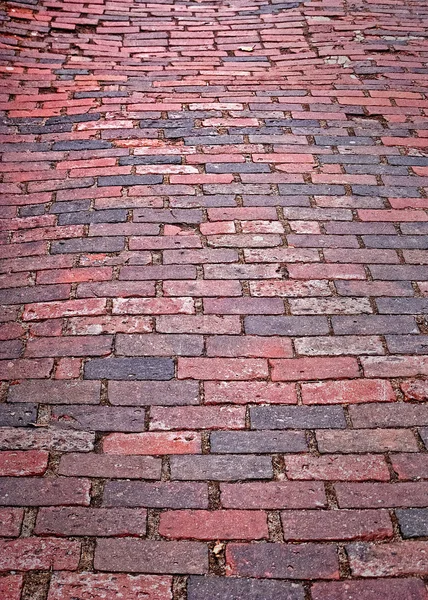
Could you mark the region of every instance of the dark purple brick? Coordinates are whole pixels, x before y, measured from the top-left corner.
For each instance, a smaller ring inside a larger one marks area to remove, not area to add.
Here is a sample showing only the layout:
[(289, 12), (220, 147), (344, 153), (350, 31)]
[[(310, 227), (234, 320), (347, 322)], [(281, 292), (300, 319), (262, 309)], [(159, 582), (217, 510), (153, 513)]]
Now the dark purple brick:
[(304, 600), (305, 595), (303, 587), (299, 584), (276, 580), (268, 580), (235, 578), (192, 576), (189, 579), (187, 589), (187, 596), (188, 600), (244, 600), (286, 600)]

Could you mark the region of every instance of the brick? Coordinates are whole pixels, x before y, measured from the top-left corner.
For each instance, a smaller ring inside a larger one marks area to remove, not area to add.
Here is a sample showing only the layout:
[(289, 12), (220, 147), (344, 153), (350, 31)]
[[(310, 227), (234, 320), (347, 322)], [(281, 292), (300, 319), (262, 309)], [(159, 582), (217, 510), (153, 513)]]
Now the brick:
[(415, 437), (410, 430), (382, 429), (359, 429), (361, 430), (339, 431), (318, 431), (316, 434), (319, 450), (323, 453), (333, 453), (337, 452), (348, 453), (368, 452), (381, 453), (389, 451), (396, 452), (417, 452), (417, 445)]
[(191, 432), (178, 432), (174, 433), (152, 432), (145, 432), (132, 435), (113, 433), (104, 438), (103, 447), (105, 453), (119, 455), (137, 455), (188, 454), (201, 453), (201, 443), (200, 434)]
[(56, 337), (54, 344), (51, 337), (44, 337), (32, 339), (27, 342), (26, 355), (31, 357), (72, 356), (100, 356), (107, 355), (111, 352), (113, 337), (108, 335), (99, 337), (91, 336), (72, 336)]
[(404, 381), (400, 385), (401, 390), (404, 394), (407, 400), (418, 400), (422, 401), (428, 400), (428, 382), (421, 379), (415, 379), (412, 381)]
[(144, 428), (145, 416), (144, 408), (136, 407), (123, 407), (119, 408), (107, 406), (99, 406), (75, 405), (66, 407), (60, 406), (55, 406), (51, 412), (51, 422), (55, 427), (67, 429), (94, 431), (111, 431), (113, 423), (115, 430), (128, 432), (139, 431)]
[(204, 382), (205, 400), (206, 404), (217, 404), (228, 403), (245, 404), (249, 403), (256, 404), (297, 404), (297, 395), (293, 384), (258, 381), (245, 381), (241, 382), (223, 381), (219, 382), (213, 381)]
[(243, 429), (245, 426), (245, 408), (238, 406), (233, 407), (223, 406), (218, 407), (210, 406), (203, 407), (195, 406), (187, 407), (157, 407), (151, 408), (149, 430), (191, 429)]
[(137, 317), (113, 316), (107, 315), (99, 317), (76, 317), (68, 320), (68, 332), (73, 335), (98, 335), (108, 333), (120, 333), (120, 332), (132, 334), (133, 333), (145, 333), (153, 331), (153, 325), (151, 317), (145, 317), (135, 316)]
[(427, 568), (427, 542), (420, 542), (416, 541), (412, 542), (406, 542), (385, 544), (379, 545), (361, 543), (347, 546), (346, 549), (349, 557), (352, 574), (357, 577), (382, 577), (408, 575), (425, 575)]
[(150, 298), (128, 299), (118, 298), (113, 301), (113, 314), (147, 314), (151, 315), (176, 314), (190, 314), (194, 313), (194, 306), (192, 298)]
[(214, 280), (210, 281), (200, 280), (184, 280), (182, 281), (165, 281), (163, 284), (164, 295), (169, 296), (182, 296), (201, 297), (218, 296), (219, 285), (221, 287), (222, 294), (229, 296), (240, 296), (242, 292), (240, 282), (230, 281), (220, 281)]
[(426, 589), (422, 581), (417, 579), (372, 579), (370, 580), (350, 580), (338, 582), (318, 582), (314, 583), (311, 589), (312, 600), (402, 600), (404, 597), (412, 600), (426, 600)]
[(257, 453), (304, 452), (307, 448), (307, 443), (303, 432), (294, 431), (286, 432), (240, 432), (223, 431), (219, 432), (213, 432), (210, 437), (210, 448), (212, 453), (217, 454), (244, 453), (242, 454)]
[(37, 402), (43, 404), (98, 404), (100, 400), (100, 385), (98, 382), (80, 381), (51, 381), (27, 380), (12, 385), (9, 389), (8, 398), (8, 402), (27, 402), (30, 397)]
[(235, 510), (201, 511), (191, 510), (193, 511), (166, 511), (161, 514), (159, 529), (160, 535), (171, 539), (196, 539), (201, 540), (224, 539), (245, 539), (250, 540), (267, 538), (268, 534), (266, 513), (262, 512)]
[(214, 379), (233, 380), (242, 380), (262, 378), (268, 376), (267, 361), (260, 359), (243, 359), (235, 358), (231, 359), (211, 358), (178, 358), (178, 378), (182, 379), (186, 378), (210, 380)]
[(88, 453), (68, 453), (61, 457), (59, 468), (59, 474), (67, 476), (113, 478), (129, 478), (160, 479), (161, 461), (151, 457), (131, 456), (127, 457)]
[(21, 595), (21, 591), (23, 583), (23, 579), (22, 575), (7, 575), (0, 578), (0, 595), (7, 600), (20, 600)]
[(102, 571), (109, 571), (163, 573), (177, 573), (200, 574), (206, 573), (208, 568), (208, 555), (206, 546), (198, 542), (172, 542), (148, 540), (124, 539), (100, 539), (97, 544), (94, 563), (96, 569)]
[(341, 455), (313, 456), (309, 454), (304, 455), (288, 456), (285, 457), (285, 468), (288, 479), (293, 480), (320, 480), (359, 481), (372, 480), (389, 481), (390, 475), (385, 459), (381, 456), (371, 455)]
[(323, 484), (318, 483), (276, 481), (272, 482), (229, 483), (221, 484), (220, 488), (221, 492), (221, 500), (223, 508), (258, 509), (297, 509), (318, 508), (326, 506), (326, 499)]
[(332, 511), (286, 511), (281, 513), (281, 518), (285, 541), (313, 541), (336, 540), (381, 540), (393, 537), (392, 523), (387, 510), (360, 510)]
[(293, 354), (291, 341), (287, 339), (271, 339), (261, 338), (257, 336), (214, 336), (207, 339), (207, 356), (252, 357), (283, 358), (291, 357)]
[(192, 456), (173, 456), (171, 459), (171, 478), (174, 480), (193, 480), (197, 481), (204, 480), (234, 481), (241, 479), (247, 479), (272, 478), (272, 466), (270, 457), (266, 456), (254, 456), (232, 455), (222, 456), (206, 455), (198, 456), (194, 455)]
[(104, 493), (103, 506), (118, 506), (164, 508), (208, 508), (208, 491), (206, 483), (180, 482), (171, 482), (149, 483), (138, 481), (129, 482), (125, 481), (111, 481), (106, 484)]
[(0, 452), (0, 476), (9, 476), (13, 477), (20, 476), (43, 475), (47, 468), (49, 455), (46, 451), (30, 450), (25, 452), (13, 451), (4, 451)]
[(122, 382), (111, 380), (108, 385), (108, 394), (109, 402), (113, 405), (121, 406), (126, 405), (136, 406), (155, 405), (167, 406), (168, 405), (191, 405), (199, 403), (199, 387), (197, 382), (191, 381), (179, 381), (175, 380), (167, 381), (142, 381)]
[[(226, 298), (204, 299), (204, 309), (206, 314), (280, 314), (284, 313), (284, 303), (278, 298), (263, 298), (244, 297), (240, 298)], [(221, 287), (223, 291), (223, 283)]]
[[(21, 304), (33, 302), (38, 302), (60, 300), (68, 299), (70, 291), (70, 287), (65, 284), (58, 284), (56, 285), (42, 285), (22, 287), (12, 287), (8, 289), (2, 289), (0, 292), (0, 301), (4, 304), (10, 305), (17, 304)], [(10, 285), (13, 282), (7, 280), (3, 283)], [(11, 264), (9, 268), (13, 268)]]
[(326, 337), (313, 337), (299, 338), (295, 339), (295, 348), (298, 353), (304, 355), (334, 355), (339, 356), (345, 354), (359, 355), (384, 354), (384, 349), (380, 336), (354, 336)]
[(196, 334), (241, 334), (241, 324), (238, 316), (189, 315), (191, 316), (184, 315), (182, 316), (162, 316), (157, 318), (156, 328), (159, 333), (173, 333), (177, 334), (181, 333)]
[(359, 377), (358, 365), (356, 359), (352, 357), (320, 358), (314, 358), (309, 357), (305, 358), (278, 360), (274, 360), (270, 361), (272, 365), (272, 381), (285, 381), (306, 380), (329, 379), (352, 377)]
[(198, 356), (202, 354), (203, 346), (203, 336), (180, 334), (182, 335), (164, 335), (160, 334), (146, 335), (126, 335), (118, 334), (116, 337), (116, 354), (127, 356), (169, 356), (173, 355), (184, 356)]
[(413, 509), (401, 509), (396, 511), (396, 514), (402, 535), (406, 539), (410, 538), (425, 537), (428, 535), (428, 509), (418, 508)]
[(171, 590), (172, 578), (167, 576), (145, 575), (130, 576), (125, 574), (83, 573), (71, 573), (61, 572), (54, 573), (51, 579), (49, 590), (48, 600), (72, 600), (76, 598), (89, 598), (93, 596), (94, 600), (97, 596), (106, 600), (114, 600), (122, 595), (128, 600), (138, 600), (144, 596), (149, 600), (172, 600)]
[(17, 508), (2, 508), (0, 511), (0, 535), (3, 537), (18, 537), (20, 533), (21, 529), (22, 522), (24, 514), (24, 510)]
[(245, 318), (245, 331), (247, 334), (271, 336), (273, 335), (288, 336), (311, 335), (315, 334), (324, 335), (329, 333), (327, 321), (325, 317), (311, 316), (296, 316), (292, 317), (288, 316), (282, 317), (251, 316)]
[(154, 380), (168, 380), (173, 378), (174, 374), (174, 364), (171, 359), (163, 358), (111, 358), (109, 359), (95, 359), (88, 361), (85, 365), (84, 377), (87, 379), (101, 379), (126, 380), (143, 380), (147, 379)]
[(371, 316), (355, 316), (351, 317), (341, 316), (333, 316), (332, 321), (333, 329), (335, 334), (340, 335), (352, 334), (359, 335), (384, 334), (395, 333), (419, 333), (414, 317), (398, 316), (369, 315)]
[(79, 298), (98, 297), (111, 297), (116, 298), (119, 296), (122, 298), (131, 297), (139, 297), (154, 296), (154, 282), (140, 282), (116, 281), (104, 282), (89, 282), (79, 284), (77, 288), (77, 295)]
[(53, 538), (22, 538), (15, 540), (6, 540), (0, 542), (0, 546), (1, 550), (0, 555), (0, 571), (17, 570), (21, 571), (42, 570), (76, 570), (78, 566), (80, 555), (80, 542), (69, 540), (60, 540)]
[(34, 534), (39, 535), (51, 535), (63, 537), (70, 536), (90, 536), (105, 537), (139, 536), (145, 534), (147, 512), (143, 509), (111, 508), (84, 508), (80, 507), (70, 508), (65, 506), (57, 508), (41, 508), (38, 514)]
[(343, 314), (370, 313), (372, 310), (368, 299), (350, 298), (305, 298), (303, 299), (289, 300), (292, 314), (297, 315), (335, 314)]
[[(121, 267), (120, 278), (124, 280), (191, 280), (195, 278), (196, 274), (195, 267), (188, 265), (176, 265), (172, 266), (166, 265), (155, 265), (157, 266), (148, 265), (143, 267), (137, 266), (125, 266)], [(162, 300), (158, 300), (158, 302), (162, 302)], [(165, 300), (163, 301), (167, 303), (169, 303)]]
[(4, 404), (0, 404), (0, 421), (3, 427), (24, 427), (34, 423), (37, 419), (37, 406), (34, 404), (23, 404), (16, 406)]
[(397, 473), (400, 480), (413, 480), (428, 479), (428, 457), (424, 454), (394, 454), (391, 458), (393, 469)]
[(362, 357), (361, 360), (363, 367), (364, 373), (366, 377), (406, 377), (420, 375), (428, 375), (428, 360), (422, 356), (386, 356), (384, 357)]
[(350, 408), (352, 423), (355, 428), (388, 427), (408, 427), (428, 425), (428, 405), (404, 403), (400, 403), (389, 406), (385, 406), (381, 404), (365, 405)]
[(250, 408), (250, 417), (252, 429), (308, 429), (325, 428), (329, 429), (342, 428), (346, 427), (345, 419), (342, 408), (338, 407), (306, 406), (258, 406)]
[(53, 450), (65, 452), (76, 451), (86, 452), (92, 450), (95, 437), (93, 433), (86, 432), (58, 430), (45, 428), (32, 430), (27, 429), (5, 428), (0, 428), (0, 449), (11, 450)]
[(391, 385), (387, 380), (344, 380), (302, 384), (302, 400), (304, 404), (346, 404), (376, 402), (391, 402), (395, 401), (395, 394)]
[(339, 575), (337, 558), (335, 548), (331, 546), (323, 546), (315, 544), (292, 545), (271, 543), (255, 544), (237, 544), (233, 543), (228, 545), (226, 553), (227, 572), (231, 575), (247, 577), (305, 579), (338, 579)]
[(0, 503), (7, 505), (16, 506), (24, 505), (33, 506), (45, 506), (65, 504), (74, 505), (88, 505), (90, 500), (89, 494), (90, 488), (90, 482), (86, 480), (59, 478), (54, 479), (50, 478), (41, 479), (39, 478), (12, 478), (4, 477), (0, 483)]
[(335, 485), (338, 503), (341, 508), (370, 508), (393, 507), (420, 506), (424, 507), (426, 504), (426, 495), (428, 488), (428, 483), (424, 482), (417, 483), (409, 482), (394, 483), (396, 484), (384, 483), (339, 483)]
[(301, 585), (278, 580), (213, 577), (191, 576), (188, 581), (187, 591), (188, 595), (188, 600), (206, 600), (209, 598), (212, 600), (240, 600), (245, 597), (248, 600), (303, 600), (304, 596), (304, 591)]

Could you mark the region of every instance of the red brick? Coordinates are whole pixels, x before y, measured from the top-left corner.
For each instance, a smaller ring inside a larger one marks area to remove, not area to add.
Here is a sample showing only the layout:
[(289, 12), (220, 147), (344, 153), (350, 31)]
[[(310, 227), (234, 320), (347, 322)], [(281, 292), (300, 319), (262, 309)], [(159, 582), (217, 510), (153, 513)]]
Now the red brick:
[(332, 379), (350, 377), (359, 377), (359, 371), (356, 359), (351, 357), (319, 358), (314, 358), (309, 357), (305, 358), (278, 360), (270, 360), (273, 369), (272, 376), (272, 381), (286, 381), (303, 380)]
[(121, 597), (131, 600), (140, 600), (144, 598), (148, 600), (172, 600), (171, 588), (172, 584), (172, 577), (151, 575), (140, 575), (134, 576), (122, 574), (85, 573), (53, 573), (49, 590), (48, 600), (75, 600), (76, 598), (96, 600), (115, 600)]
[(279, 383), (259, 381), (251, 381), (235, 382), (223, 381), (219, 382), (211, 381), (204, 383), (205, 397), (206, 404), (220, 404), (224, 403), (243, 404), (255, 404), (260, 403), (265, 404), (297, 404), (297, 397), (294, 385)]
[(113, 300), (113, 314), (119, 315), (122, 314), (147, 314), (151, 315), (180, 314), (193, 314), (195, 311), (194, 306), (194, 302), (192, 298), (119, 298)]
[(403, 382), (399, 385), (404, 394), (406, 400), (415, 401), (428, 401), (428, 380), (422, 380), (418, 379)]
[(189, 316), (166, 316), (157, 318), (156, 330), (162, 333), (172, 333), (227, 334), (237, 334), (241, 333), (241, 324), (238, 316), (193, 315)]
[(43, 539), (30, 537), (13, 540), (0, 540), (0, 571), (18, 570), (20, 571), (43, 570), (76, 570), (78, 566), (80, 555), (80, 542), (69, 540), (62, 540), (54, 538), (45, 538)]
[(27, 321), (35, 320), (77, 316), (106, 314), (106, 301), (102, 299), (85, 299), (83, 300), (70, 300), (62, 302), (48, 302), (36, 303), (26, 306), (23, 315), (23, 319)]
[(391, 402), (395, 401), (395, 394), (391, 385), (387, 380), (344, 380), (340, 381), (334, 381), (302, 384), (302, 399), (304, 404), (334, 404), (338, 403), (342, 404), (376, 402)]
[(351, 570), (352, 574), (357, 577), (381, 577), (411, 575), (417, 575), (424, 576), (428, 569), (428, 543), (423, 541), (415, 541), (411, 542), (403, 541), (399, 543), (382, 544), (380, 545), (362, 543), (353, 545), (349, 545), (346, 547), (349, 558)]
[(20, 600), (21, 596), (21, 591), (23, 583), (23, 575), (7, 575), (0, 578), (0, 597), (4, 598), (4, 600)]
[(43, 379), (49, 377), (53, 367), (53, 359), (47, 358), (49, 359), (42, 359), (30, 360), (26, 359), (8, 360), (0, 360), (0, 380), (17, 379), (31, 378), (32, 379)]
[(193, 432), (180, 432), (178, 431), (174, 433), (164, 432), (149, 432), (132, 434), (112, 433), (105, 437), (103, 443), (103, 451), (108, 454), (125, 455), (153, 455), (188, 454), (201, 453), (201, 443), (200, 434)]
[(404, 598), (411, 600), (426, 600), (428, 596), (423, 581), (416, 579), (372, 579), (370, 580), (350, 580), (338, 582), (318, 582), (314, 583), (311, 589), (312, 600), (404, 600)]
[(326, 507), (326, 500), (323, 484), (314, 482), (309, 483), (305, 482), (294, 482), (260, 482), (221, 484), (221, 500), (223, 508), (256, 509), (316, 508)]
[(319, 456), (307, 455), (287, 455), (284, 460), (287, 477), (292, 480), (330, 480), (357, 481), (374, 480), (387, 481), (391, 478), (387, 465), (383, 456), (363, 455), (350, 455), (346, 456), (340, 455)]
[(392, 523), (387, 510), (349, 510), (339, 511), (335, 510), (309, 511), (286, 511), (281, 513), (281, 517), (285, 541), (361, 540), (380, 540), (393, 537)]
[(6, 451), (0, 452), (0, 476), (21, 476), (42, 475), (46, 471), (48, 463), (49, 456), (48, 452), (44, 451), (31, 450), (26, 452), (12, 451)]
[(24, 510), (20, 508), (0, 508), (0, 536), (5, 537), (18, 537), (20, 533), (21, 527), (22, 522), (24, 514)]
[(88, 267), (88, 268), (48, 270), (39, 272), (37, 276), (37, 283), (44, 284), (77, 282), (92, 281), (109, 281), (112, 276), (112, 267)]
[(267, 377), (268, 373), (267, 365), (267, 361), (260, 359), (244, 359), (234, 358), (230, 359), (212, 358), (186, 358), (178, 357), (178, 378), (182, 379), (225, 380), (244, 380), (262, 378)]
[(267, 518), (265, 513), (261, 511), (221, 510), (210, 511), (196, 510), (183, 510), (181, 511), (166, 511), (160, 515), (159, 534), (165, 537), (175, 539), (191, 539), (206, 540), (219, 539), (223, 540), (238, 539), (245, 539), (249, 540), (264, 539), (268, 538)]

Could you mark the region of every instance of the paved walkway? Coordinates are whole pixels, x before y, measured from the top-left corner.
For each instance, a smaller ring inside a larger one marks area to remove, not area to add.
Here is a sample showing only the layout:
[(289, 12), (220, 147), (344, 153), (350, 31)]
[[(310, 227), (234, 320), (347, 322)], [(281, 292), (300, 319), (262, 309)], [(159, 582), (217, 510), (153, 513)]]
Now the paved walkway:
[(2, 38), (1, 145), (1, 324), (0, 485), (0, 598), (13, 600), (428, 600), (423, 578), (428, 576), (428, 319), (428, 76), (427, 5), (425, 0), (324, 0), (302, 3), (277, 0), (24, 0), (7, 2)]

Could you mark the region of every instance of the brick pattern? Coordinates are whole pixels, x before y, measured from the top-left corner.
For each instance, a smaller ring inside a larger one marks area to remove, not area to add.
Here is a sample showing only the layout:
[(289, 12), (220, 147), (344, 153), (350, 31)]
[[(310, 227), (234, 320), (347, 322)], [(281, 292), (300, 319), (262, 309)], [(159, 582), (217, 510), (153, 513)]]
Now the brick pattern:
[(228, 1), (204, 0), (120, 1), (8, 0), (2, 8), (3, 38), (0, 146), (0, 597), (5, 600), (281, 600), (428, 600), (425, 582), (428, 575), (428, 198), (426, 33), (427, 5), (421, 0)]

